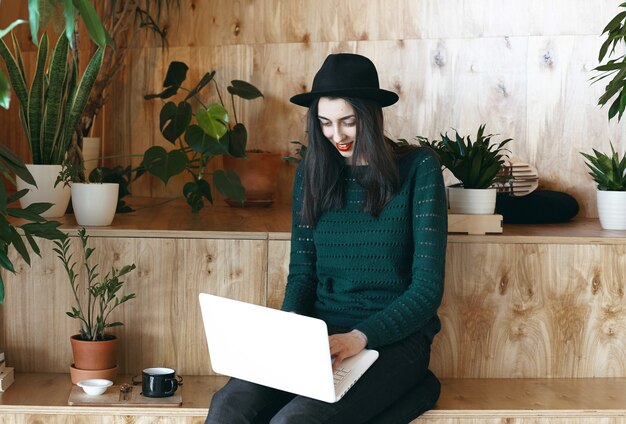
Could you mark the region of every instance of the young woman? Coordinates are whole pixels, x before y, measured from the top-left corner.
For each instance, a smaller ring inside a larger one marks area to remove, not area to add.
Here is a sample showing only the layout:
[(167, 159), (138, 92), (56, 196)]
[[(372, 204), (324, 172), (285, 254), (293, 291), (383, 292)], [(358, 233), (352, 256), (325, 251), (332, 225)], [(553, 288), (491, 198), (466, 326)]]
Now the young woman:
[(315, 77), (311, 91), (290, 98), (293, 103), (308, 108), (308, 151), (296, 174), (293, 198), (293, 218), (289, 274), (282, 310), (322, 318), (328, 325), (330, 347), (335, 366), (367, 347), (379, 351), (379, 358), (338, 403), (327, 403), (234, 379), (215, 395), (209, 410), (207, 423), (407, 423), (433, 406), (439, 396), (440, 383), (428, 369), (431, 342), (441, 326), (436, 313), (442, 298), (447, 228), (447, 210), (441, 167), (434, 153), (428, 149), (397, 145), (384, 135), (382, 108), (395, 103), (399, 99), (395, 93), (379, 88), (378, 74), (373, 63), (365, 57), (353, 54), (333, 54), (327, 58)]

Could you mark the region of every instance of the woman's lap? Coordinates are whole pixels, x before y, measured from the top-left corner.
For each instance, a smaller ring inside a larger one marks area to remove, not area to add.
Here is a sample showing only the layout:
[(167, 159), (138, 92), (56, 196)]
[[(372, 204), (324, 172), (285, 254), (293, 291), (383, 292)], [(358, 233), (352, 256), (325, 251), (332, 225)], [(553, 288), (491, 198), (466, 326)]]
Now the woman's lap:
[[(418, 413), (430, 408), (438, 396), (439, 390), (438, 381), (427, 371), (430, 353), (430, 343), (424, 336), (416, 334), (398, 343), (380, 348), (378, 359), (338, 403), (328, 403), (287, 393), (239, 380), (233, 379), (215, 395), (207, 419), (207, 423), (254, 423), (269, 422), (273, 424), (284, 423), (353, 423), (366, 422), (384, 415), (384, 411), (395, 407), (395, 403), (404, 398), (404, 415), (410, 415), (413, 410)], [(422, 394), (425, 398), (421, 405), (414, 405), (411, 396), (419, 403)]]

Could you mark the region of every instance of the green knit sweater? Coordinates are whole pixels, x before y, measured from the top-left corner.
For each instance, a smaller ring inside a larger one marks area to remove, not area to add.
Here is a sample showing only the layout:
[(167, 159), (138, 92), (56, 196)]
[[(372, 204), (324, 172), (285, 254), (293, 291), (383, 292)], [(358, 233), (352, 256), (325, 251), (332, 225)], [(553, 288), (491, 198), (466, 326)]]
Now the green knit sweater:
[(350, 166), (346, 172), (346, 204), (343, 209), (323, 212), (314, 229), (300, 224), (300, 212), (302, 204), (302, 182), (301, 169), (297, 171), (294, 187), (291, 250), (288, 280), (282, 309), (323, 319), (328, 325), (361, 330), (368, 337), (368, 347), (374, 348), (398, 341), (417, 331), (423, 332), (430, 340), (441, 328), (436, 312), (442, 299), (447, 235), (447, 211), (444, 185), (440, 165), (434, 153), (421, 147), (403, 156), (399, 161), (399, 170), (403, 182), (399, 191), (377, 218), (360, 210), (365, 190), (352, 176)]

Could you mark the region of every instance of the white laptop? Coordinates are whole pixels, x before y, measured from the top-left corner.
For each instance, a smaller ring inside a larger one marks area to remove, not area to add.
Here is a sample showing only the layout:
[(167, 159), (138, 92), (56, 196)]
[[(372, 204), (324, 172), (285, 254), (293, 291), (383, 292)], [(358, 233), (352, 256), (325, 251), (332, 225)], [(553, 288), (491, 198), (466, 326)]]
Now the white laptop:
[(378, 351), (367, 349), (341, 363), (339, 370), (333, 372), (326, 324), (322, 320), (217, 296), (201, 293), (199, 297), (212, 367), (216, 373), (233, 377), (331, 403), (338, 401), (355, 383), (378, 357)]

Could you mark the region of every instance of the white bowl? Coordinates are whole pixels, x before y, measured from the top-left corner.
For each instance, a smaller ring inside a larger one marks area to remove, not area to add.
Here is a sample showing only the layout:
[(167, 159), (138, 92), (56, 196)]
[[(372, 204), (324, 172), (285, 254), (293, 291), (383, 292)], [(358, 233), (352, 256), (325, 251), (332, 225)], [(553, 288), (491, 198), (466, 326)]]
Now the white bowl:
[(112, 381), (104, 379), (90, 379), (86, 380), (78, 381), (77, 385), (83, 389), (86, 394), (91, 395), (100, 395), (104, 393), (107, 389), (109, 387), (113, 385)]

